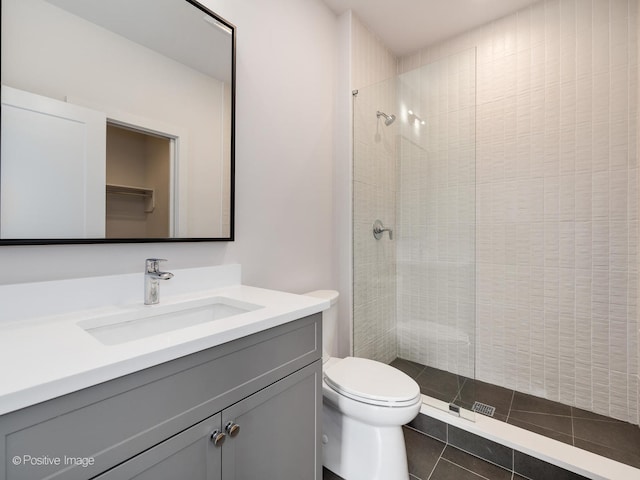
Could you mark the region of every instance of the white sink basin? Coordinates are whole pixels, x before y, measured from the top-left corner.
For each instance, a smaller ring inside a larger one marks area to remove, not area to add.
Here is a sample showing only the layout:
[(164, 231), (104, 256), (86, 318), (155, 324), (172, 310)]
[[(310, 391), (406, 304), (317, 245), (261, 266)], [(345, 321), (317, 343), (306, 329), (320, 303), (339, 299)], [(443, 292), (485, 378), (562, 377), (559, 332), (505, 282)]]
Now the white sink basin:
[(115, 345), (151, 336), (222, 319), (263, 308), (263, 306), (224, 297), (219, 296), (165, 305), (142, 306), (118, 313), (102, 315), (80, 321), (76, 324), (105, 345)]

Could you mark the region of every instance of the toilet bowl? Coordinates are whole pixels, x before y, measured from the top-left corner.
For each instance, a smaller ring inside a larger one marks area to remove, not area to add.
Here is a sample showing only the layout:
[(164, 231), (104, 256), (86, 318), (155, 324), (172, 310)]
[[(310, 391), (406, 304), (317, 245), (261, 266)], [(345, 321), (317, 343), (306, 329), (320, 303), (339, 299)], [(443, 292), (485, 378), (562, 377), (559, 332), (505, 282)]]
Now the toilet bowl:
[(409, 476), (402, 425), (411, 421), (420, 412), (421, 396), (418, 384), (406, 374), (388, 365), (372, 360), (354, 357), (338, 358), (330, 356), (327, 350), (335, 345), (334, 338), (326, 338), (335, 332), (336, 308), (338, 293), (333, 291), (315, 291), (307, 295), (331, 300), (331, 308), (323, 313), (323, 384), (322, 456), (324, 466), (346, 480), (408, 480)]

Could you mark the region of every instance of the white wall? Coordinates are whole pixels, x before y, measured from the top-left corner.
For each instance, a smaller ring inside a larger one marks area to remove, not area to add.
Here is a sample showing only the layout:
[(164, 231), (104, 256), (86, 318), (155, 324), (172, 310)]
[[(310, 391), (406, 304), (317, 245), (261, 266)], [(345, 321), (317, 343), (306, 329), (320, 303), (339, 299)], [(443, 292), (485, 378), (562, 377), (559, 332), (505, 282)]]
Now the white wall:
[(301, 293), (313, 289), (334, 287), (332, 235), (332, 164), (335, 66), (337, 19), (319, 0), (209, 0), (202, 2), (238, 27), (237, 54), (236, 179), (236, 241), (232, 243), (198, 243), (26, 246), (0, 246), (0, 284), (142, 271), (145, 257), (156, 256), (169, 259), (166, 269), (239, 262), (243, 267), (243, 283)]

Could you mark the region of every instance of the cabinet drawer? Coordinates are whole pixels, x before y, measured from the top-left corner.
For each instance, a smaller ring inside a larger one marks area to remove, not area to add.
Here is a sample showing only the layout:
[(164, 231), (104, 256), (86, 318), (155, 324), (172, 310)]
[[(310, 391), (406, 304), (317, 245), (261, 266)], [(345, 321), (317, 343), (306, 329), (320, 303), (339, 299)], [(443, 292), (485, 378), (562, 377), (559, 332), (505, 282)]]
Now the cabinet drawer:
[[(219, 411), (320, 358), (321, 354), (321, 315), (317, 314), (138, 372), (0, 417), (0, 465), (6, 465), (0, 473), (0, 480), (31, 480), (42, 478), (73, 480), (92, 477), (192, 426)], [(82, 466), (13, 464), (13, 457), (24, 459), (24, 455), (51, 460), (76, 457), (93, 459), (93, 465)]]

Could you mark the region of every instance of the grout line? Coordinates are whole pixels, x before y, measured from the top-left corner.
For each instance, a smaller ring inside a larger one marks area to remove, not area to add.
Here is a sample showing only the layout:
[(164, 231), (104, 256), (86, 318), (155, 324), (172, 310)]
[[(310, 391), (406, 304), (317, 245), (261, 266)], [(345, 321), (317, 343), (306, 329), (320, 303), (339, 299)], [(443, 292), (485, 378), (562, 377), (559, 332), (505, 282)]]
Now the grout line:
[(407, 424), (402, 426), (403, 427), (413, 431), (420, 434), (428, 437), (446, 445), (446, 441), (429, 434), (429, 433), (422, 431)]
[[(573, 436), (567, 433), (558, 430), (522, 420), (516, 420), (521, 424), (527, 426), (516, 425), (517, 427), (543, 436), (549, 439), (553, 439), (563, 443), (567, 443), (548, 434), (545, 432), (549, 432), (571, 438), (573, 445)], [(528, 428), (528, 426), (534, 427), (537, 429)]]
[(427, 480), (431, 479), (432, 476), (437, 467), (437, 466), (442, 458), (442, 454), (443, 454), (447, 446), (447, 444), (445, 444), (442, 449), (439, 455), (438, 459), (435, 463), (432, 469), (427, 478)]
[(461, 393), (464, 387), (469, 379), (465, 377), (461, 377), (465, 379), (463, 381), (460, 385), (453, 400), (452, 399), (452, 404), (459, 396), (461, 401), (462, 400)]
[(509, 406), (509, 407), (505, 421), (507, 424), (511, 413), (514, 399), (515, 395), (515, 390), (512, 390), (512, 394), (511, 399)]
[(465, 467), (456, 463), (445, 458), (442, 458), (442, 461), (444, 461), (456, 466), (466, 471), (471, 473), (480, 478), (487, 480), (492, 480), (487, 477)]
[[(500, 468), (509, 472), (514, 472), (514, 463), (515, 449), (508, 447), (512, 452), (512, 468), (507, 468), (491, 461), (476, 454), (469, 452), (464, 449), (457, 446), (451, 444), (447, 444), (447, 445), (468, 455), (476, 458), (494, 466)], [(450, 463), (455, 463), (453, 462), (449, 461)]]
[(632, 425), (636, 426), (638, 425), (633, 424), (629, 422), (618, 420), (612, 417), (605, 417), (606, 419), (593, 418), (579, 417), (574, 416), (576, 415), (571, 415), (575, 418), (579, 420), (590, 421), (588, 422), (606, 423), (615, 424)]
[(573, 407), (571, 407), (571, 435), (572, 445), (575, 446), (575, 441), (576, 437), (575, 437), (574, 418), (575, 418), (573, 414)]
[(446, 427), (445, 432), (445, 444), (448, 445), (449, 443), (449, 433), (450, 425), (449, 423), (445, 423)]
[(570, 415), (556, 414), (543, 412), (532, 410), (513, 410), (514, 414), (516, 412), (527, 413), (537, 415), (541, 415), (554, 417), (571, 418), (573, 417)]

